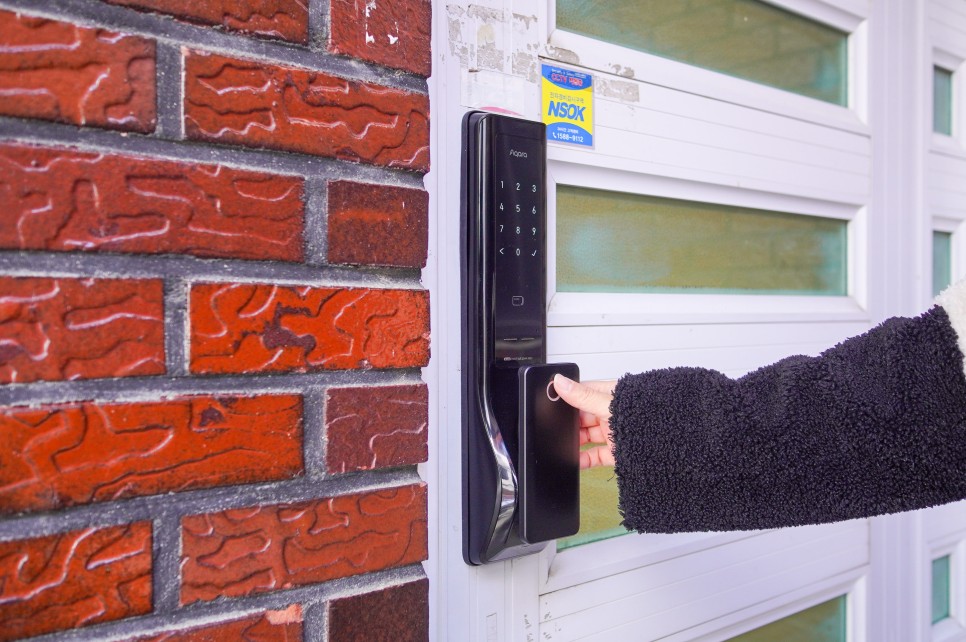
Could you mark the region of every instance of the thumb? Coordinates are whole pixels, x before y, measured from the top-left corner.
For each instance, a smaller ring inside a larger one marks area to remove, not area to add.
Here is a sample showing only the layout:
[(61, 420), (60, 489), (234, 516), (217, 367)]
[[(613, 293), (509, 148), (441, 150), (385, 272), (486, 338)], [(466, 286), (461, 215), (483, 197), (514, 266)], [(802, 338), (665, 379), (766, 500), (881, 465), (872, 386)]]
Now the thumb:
[(592, 414), (602, 418), (608, 418), (610, 414), (610, 406), (612, 395), (592, 388), (570, 379), (560, 374), (555, 374), (553, 382), (554, 388), (559, 396), (570, 405), (578, 409)]

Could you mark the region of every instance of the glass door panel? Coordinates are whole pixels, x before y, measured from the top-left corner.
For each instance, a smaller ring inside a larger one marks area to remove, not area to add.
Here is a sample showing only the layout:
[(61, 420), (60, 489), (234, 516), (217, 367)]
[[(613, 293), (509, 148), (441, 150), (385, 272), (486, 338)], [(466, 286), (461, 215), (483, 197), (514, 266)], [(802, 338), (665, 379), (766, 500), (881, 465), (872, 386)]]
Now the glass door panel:
[(629, 532), (621, 524), (622, 518), (618, 511), (618, 491), (614, 467), (610, 466), (580, 470), (580, 529), (577, 534), (557, 541), (557, 551), (621, 535)]
[(953, 73), (940, 67), (934, 67), (933, 72), (933, 131), (947, 136), (953, 134), (952, 115), (952, 85)]
[(557, 204), (556, 290), (560, 292), (576, 292), (807, 295), (843, 296), (847, 294), (847, 221), (828, 218), (558, 185)]
[(842, 596), (804, 610), (730, 639), (730, 642), (773, 642), (777, 641), (788, 642), (845, 642), (847, 638), (847, 596)]
[(848, 34), (810, 19), (757, 0), (703, 0), (699, 6), (689, 2), (661, 0), (556, 0), (556, 23), (559, 28), (607, 42), (727, 74), (843, 106), (847, 104)]
[(933, 231), (933, 270), (932, 274), (933, 296), (937, 295), (943, 290), (951, 284), (952, 274), (952, 234), (945, 232), (937, 232)]
[(932, 615), (931, 620), (933, 624), (950, 617), (950, 555), (933, 560), (932, 564), (931, 583), (932, 589), (931, 593)]

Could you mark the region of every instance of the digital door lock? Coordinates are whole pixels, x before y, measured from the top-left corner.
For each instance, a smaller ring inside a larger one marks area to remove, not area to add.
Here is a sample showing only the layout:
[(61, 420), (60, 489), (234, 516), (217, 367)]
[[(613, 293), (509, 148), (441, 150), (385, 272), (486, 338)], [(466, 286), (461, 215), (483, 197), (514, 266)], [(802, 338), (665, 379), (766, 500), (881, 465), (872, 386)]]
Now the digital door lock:
[(551, 383), (556, 372), (577, 380), (579, 374), (576, 364), (546, 364), (546, 142), (544, 124), (483, 112), (470, 112), (463, 118), (463, 178), (461, 199), (463, 518), (463, 552), (466, 563), (477, 565), (541, 551), (549, 540), (577, 533), (579, 526), (579, 437), (576, 411), (555, 395)]

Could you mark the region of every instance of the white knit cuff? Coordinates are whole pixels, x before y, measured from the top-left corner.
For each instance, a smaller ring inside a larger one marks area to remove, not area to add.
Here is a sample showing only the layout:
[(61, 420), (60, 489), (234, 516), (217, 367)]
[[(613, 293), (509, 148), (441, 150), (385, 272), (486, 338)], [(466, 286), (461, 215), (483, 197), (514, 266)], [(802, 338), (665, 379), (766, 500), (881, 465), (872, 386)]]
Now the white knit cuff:
[(936, 297), (935, 302), (944, 309), (957, 336), (957, 342), (961, 353), (966, 357), (966, 280), (962, 280), (945, 289)]

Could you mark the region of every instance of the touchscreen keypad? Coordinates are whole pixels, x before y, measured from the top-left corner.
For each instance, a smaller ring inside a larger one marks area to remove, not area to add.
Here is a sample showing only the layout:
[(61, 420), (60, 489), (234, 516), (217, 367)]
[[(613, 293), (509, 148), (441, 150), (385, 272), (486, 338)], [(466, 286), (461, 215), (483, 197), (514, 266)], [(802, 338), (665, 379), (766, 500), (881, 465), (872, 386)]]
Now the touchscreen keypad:
[(542, 261), (543, 254), (540, 214), (536, 201), (538, 187), (536, 182), (525, 183), (518, 180), (506, 180), (500, 179), (498, 187), (498, 211), (496, 219), (496, 240), (498, 247), (497, 251), (500, 256), (524, 259), (518, 267), (522, 268), (528, 263), (534, 263), (536, 259)]
[(496, 339), (495, 354), (498, 361), (530, 362), (542, 357), (544, 328), (545, 230), (543, 159), (539, 141), (520, 137), (498, 136), (495, 144), (492, 189), (492, 230), (494, 261), (494, 307)]

